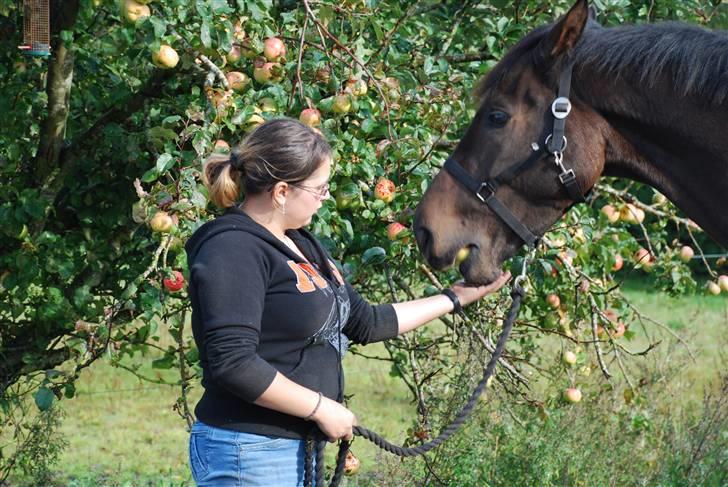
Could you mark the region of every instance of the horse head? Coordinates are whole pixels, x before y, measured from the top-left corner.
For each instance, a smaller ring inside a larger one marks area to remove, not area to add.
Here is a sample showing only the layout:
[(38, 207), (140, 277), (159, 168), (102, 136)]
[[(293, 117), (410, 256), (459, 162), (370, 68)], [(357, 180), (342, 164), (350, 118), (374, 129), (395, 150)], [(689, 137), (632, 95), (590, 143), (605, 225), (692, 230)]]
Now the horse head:
[[(459, 270), (468, 282), (476, 284), (490, 283), (500, 275), (502, 263), (516, 253), (526, 238), (483, 201), (493, 193), (518, 222), (534, 234), (541, 235), (560, 218), (576, 200), (560, 178), (564, 168), (574, 170), (576, 188), (584, 192), (593, 186), (603, 170), (605, 141), (600, 120), (588, 107), (575, 102), (568, 109), (568, 140), (554, 144), (552, 135), (557, 114), (555, 104), (563, 71), (569, 69), (570, 55), (590, 19), (587, 0), (580, 0), (554, 25), (537, 29), (520, 41), (490, 72), (479, 89), (480, 105), (475, 117), (448, 162), (458, 164), (474, 181), (488, 181), (499, 176), (496, 187), (482, 187), (478, 195), (470, 191), (448, 171), (440, 171), (424, 195), (416, 211), (414, 229), (420, 250), (434, 268), (441, 269), (452, 265), (461, 249), (468, 248), (467, 258), (460, 263)], [(552, 150), (554, 146), (564, 155), (564, 166), (558, 167)]]

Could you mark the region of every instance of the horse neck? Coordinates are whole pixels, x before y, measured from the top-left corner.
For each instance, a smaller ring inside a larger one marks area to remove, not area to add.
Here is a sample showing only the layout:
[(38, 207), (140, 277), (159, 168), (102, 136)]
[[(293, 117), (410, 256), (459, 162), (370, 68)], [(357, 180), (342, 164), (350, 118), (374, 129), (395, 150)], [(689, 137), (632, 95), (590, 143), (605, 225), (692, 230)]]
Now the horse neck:
[(606, 157), (603, 175), (624, 177), (649, 184), (664, 194), (722, 245), (728, 247), (728, 133), (728, 102), (712, 105), (695, 97), (687, 97), (676, 94), (669, 80), (652, 87), (637, 86), (624, 79), (606, 80), (604, 76), (586, 67), (575, 70), (574, 86), (580, 99), (593, 108), (606, 122), (604, 137)]

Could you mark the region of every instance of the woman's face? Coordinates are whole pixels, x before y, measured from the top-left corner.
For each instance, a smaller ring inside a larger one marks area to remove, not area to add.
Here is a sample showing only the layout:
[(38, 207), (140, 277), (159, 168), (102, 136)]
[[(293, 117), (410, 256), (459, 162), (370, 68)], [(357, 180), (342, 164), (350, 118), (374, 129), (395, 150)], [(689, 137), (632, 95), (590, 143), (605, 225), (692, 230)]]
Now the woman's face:
[(314, 173), (305, 180), (294, 184), (289, 184), (290, 192), (286, 200), (286, 215), (292, 228), (299, 228), (310, 224), (313, 216), (321, 207), (324, 201), (330, 197), (328, 190), (328, 184), (331, 174), (331, 159), (329, 158), (321, 164)]

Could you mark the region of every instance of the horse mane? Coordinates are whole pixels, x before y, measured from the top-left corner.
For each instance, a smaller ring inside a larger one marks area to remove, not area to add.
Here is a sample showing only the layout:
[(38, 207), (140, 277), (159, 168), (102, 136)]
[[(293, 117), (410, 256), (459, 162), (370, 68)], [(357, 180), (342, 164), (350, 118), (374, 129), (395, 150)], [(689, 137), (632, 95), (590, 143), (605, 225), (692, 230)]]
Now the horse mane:
[[(728, 101), (728, 33), (721, 31), (711, 31), (701, 27), (673, 22), (622, 26), (606, 28), (590, 20), (573, 53), (576, 67), (587, 64), (606, 77), (629, 79), (648, 87), (654, 87), (666, 74), (679, 97), (696, 96), (713, 105), (719, 105)], [(476, 95), (479, 99), (490, 89), (500, 84), (518, 61), (527, 56), (534, 65), (539, 65), (543, 55), (538, 45), (553, 25), (547, 25), (534, 30), (515, 45), (499, 64), (497, 69), (487, 75), (476, 90)]]
[(728, 33), (721, 31), (711, 31), (697, 26), (670, 22), (653, 24), (633, 25), (605, 28), (591, 22), (574, 52), (576, 65), (589, 64), (607, 77), (620, 77), (633, 80), (652, 88), (666, 75), (670, 75), (676, 94), (682, 97), (691, 95), (699, 97), (709, 103), (719, 105), (728, 100)]

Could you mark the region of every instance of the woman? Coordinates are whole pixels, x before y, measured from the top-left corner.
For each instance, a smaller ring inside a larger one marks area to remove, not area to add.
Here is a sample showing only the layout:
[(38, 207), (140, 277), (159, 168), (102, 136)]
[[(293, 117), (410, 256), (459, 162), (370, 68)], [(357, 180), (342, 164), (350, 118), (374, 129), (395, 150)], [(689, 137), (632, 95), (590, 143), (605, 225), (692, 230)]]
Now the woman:
[[(328, 184), (331, 172), (331, 149), (323, 137), (294, 119), (274, 119), (259, 126), (228, 156), (213, 156), (204, 166), (203, 177), (213, 203), (227, 211), (198, 229), (186, 245), (190, 275), (189, 291), (192, 304), (192, 328), (202, 364), (204, 393), (195, 410), (197, 419), (190, 436), (190, 460), (194, 479), (199, 485), (302, 486), (306, 435), (316, 425), (330, 441), (351, 439), (356, 417), (343, 404), (341, 358), (350, 340), (362, 344), (388, 339), (416, 328), (460, 306), (468, 304), (501, 287), (509, 279), (507, 274), (485, 288), (456, 285), (447, 294), (401, 303), (372, 306), (362, 299), (342, 278), (318, 241), (304, 229), (329, 195)], [(238, 204), (241, 193), (246, 195), (242, 204)]]

